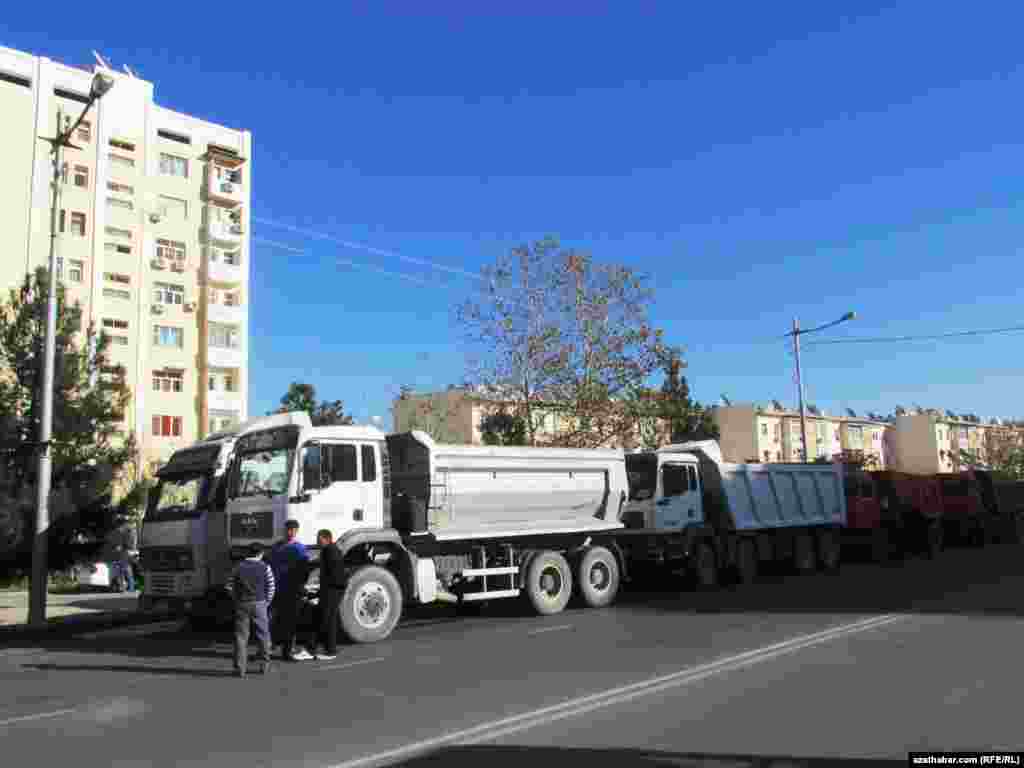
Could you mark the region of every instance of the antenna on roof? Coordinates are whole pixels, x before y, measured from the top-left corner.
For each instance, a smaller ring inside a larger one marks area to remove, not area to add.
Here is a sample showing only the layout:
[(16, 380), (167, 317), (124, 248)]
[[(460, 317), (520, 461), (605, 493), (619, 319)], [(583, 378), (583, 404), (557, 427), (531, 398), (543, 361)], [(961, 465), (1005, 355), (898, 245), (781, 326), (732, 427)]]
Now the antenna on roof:
[(777, 400), (773, 399), (772, 402), (774, 408), (778, 411), (785, 411), (785, 409), (783, 405)]
[(854, 410), (850, 408), (846, 408), (845, 410), (849, 417), (854, 418), (859, 418)]
[(113, 69), (111, 65), (95, 50), (91, 51), (99, 64), (103, 67), (107, 69)]

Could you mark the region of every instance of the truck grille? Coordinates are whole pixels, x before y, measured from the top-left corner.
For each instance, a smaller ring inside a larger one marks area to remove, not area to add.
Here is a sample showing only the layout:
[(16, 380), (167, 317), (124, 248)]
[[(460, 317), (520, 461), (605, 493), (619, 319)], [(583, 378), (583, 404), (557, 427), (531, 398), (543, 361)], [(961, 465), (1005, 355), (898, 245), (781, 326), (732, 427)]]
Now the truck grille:
[(147, 581), (147, 588), (150, 593), (155, 594), (173, 594), (175, 590), (175, 577), (173, 573), (149, 573)]
[(148, 547), (140, 550), (140, 567), (146, 571), (178, 571), (191, 569), (192, 565), (191, 551), (186, 547)]

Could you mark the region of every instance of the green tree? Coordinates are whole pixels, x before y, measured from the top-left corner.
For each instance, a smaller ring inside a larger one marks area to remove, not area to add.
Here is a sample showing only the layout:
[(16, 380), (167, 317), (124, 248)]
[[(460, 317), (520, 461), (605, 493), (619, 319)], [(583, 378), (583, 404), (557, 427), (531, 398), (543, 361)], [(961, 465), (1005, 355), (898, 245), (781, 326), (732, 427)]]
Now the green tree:
[(671, 442), (676, 443), (720, 438), (720, 430), (714, 420), (711, 409), (691, 399), (688, 381), (681, 371), (687, 366), (677, 351), (671, 349), (662, 361), (662, 365), (665, 376), (661, 389), (658, 409), (660, 417), (668, 422)]
[[(110, 494), (114, 479), (137, 453), (133, 436), (124, 430), (123, 419), (131, 399), (124, 369), (109, 360), (109, 338), (89, 323), (80, 339), (83, 318), (79, 304), (68, 305), (64, 287), (58, 283), (53, 405), (52, 462), (52, 515), (55, 522), (50, 534), (62, 529), (62, 535), (75, 535), (75, 512), (99, 504)], [(34, 448), (39, 435), (48, 283), (48, 270), (42, 269), (27, 275), (19, 288), (10, 291), (7, 301), (0, 303), (0, 415), (0, 490), (0, 506), (8, 509), (0, 523), (0, 547), (13, 547), (22, 555), (30, 548), (34, 519), (37, 455)], [(62, 515), (68, 519), (57, 525)]]
[[(456, 307), (455, 317), (467, 344), (467, 383), (499, 401), (525, 422), (528, 445), (543, 441), (557, 446), (586, 447), (603, 445), (633, 431), (634, 421), (622, 402), (658, 368), (658, 362), (667, 351), (660, 332), (649, 325), (647, 310), (653, 296), (645, 277), (622, 265), (596, 263), (588, 254), (562, 249), (554, 238), (517, 248), (486, 269), (483, 294)], [(551, 436), (538, 434), (543, 414), (558, 411), (566, 428)]]
[(314, 426), (340, 426), (351, 425), (355, 422), (352, 417), (344, 412), (343, 402), (339, 400), (317, 402), (315, 386), (294, 381), (280, 401), (281, 405), (277, 410), (267, 414), (301, 411), (308, 413)]
[[(455, 441), (450, 428), (456, 417), (447, 393), (424, 397), (416, 395), (413, 387), (409, 385), (401, 385), (394, 412), (396, 429), (407, 431), (422, 431), (438, 442), (451, 442)], [(450, 386), (447, 392), (451, 392), (454, 388)]]
[(527, 444), (527, 430), (525, 422), (522, 418), (502, 407), (482, 418), (480, 425), (482, 440), (485, 445), (502, 446), (522, 446)]

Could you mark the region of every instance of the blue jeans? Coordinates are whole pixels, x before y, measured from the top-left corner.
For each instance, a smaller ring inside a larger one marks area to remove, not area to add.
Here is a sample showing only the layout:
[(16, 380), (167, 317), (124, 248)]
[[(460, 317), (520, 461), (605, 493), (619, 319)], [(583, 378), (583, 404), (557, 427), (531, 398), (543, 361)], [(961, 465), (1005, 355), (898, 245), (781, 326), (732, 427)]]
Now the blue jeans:
[(111, 579), (115, 578), (118, 573), (124, 576), (127, 591), (131, 592), (135, 591), (135, 584), (133, 570), (129, 561), (116, 561), (111, 564)]

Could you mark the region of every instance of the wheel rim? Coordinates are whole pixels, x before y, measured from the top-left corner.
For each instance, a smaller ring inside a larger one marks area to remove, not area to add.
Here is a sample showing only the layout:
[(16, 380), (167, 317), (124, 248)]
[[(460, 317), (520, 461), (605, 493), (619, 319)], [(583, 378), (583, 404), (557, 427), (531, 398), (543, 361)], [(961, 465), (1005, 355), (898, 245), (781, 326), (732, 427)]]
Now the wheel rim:
[(540, 592), (544, 599), (553, 602), (557, 600), (561, 594), (563, 587), (563, 579), (560, 569), (554, 565), (548, 565), (542, 569), (539, 580)]
[(598, 592), (605, 592), (609, 588), (611, 581), (611, 573), (607, 564), (599, 561), (592, 564), (589, 574), (589, 581), (591, 588)]
[(354, 599), (354, 615), (359, 625), (366, 629), (377, 629), (386, 623), (391, 611), (391, 600), (386, 588), (380, 582), (367, 582), (359, 587)]

